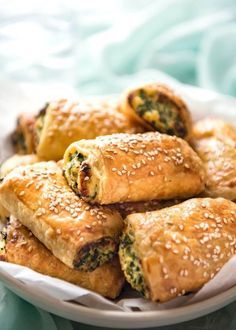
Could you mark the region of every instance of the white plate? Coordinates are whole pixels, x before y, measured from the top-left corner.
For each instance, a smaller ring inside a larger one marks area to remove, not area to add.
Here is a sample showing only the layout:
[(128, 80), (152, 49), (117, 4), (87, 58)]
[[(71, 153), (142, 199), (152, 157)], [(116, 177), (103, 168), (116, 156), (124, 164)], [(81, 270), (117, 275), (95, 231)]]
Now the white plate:
[[(196, 318), (207, 314), (217, 310), (236, 300), (236, 286), (209, 299), (186, 306), (166, 310), (152, 311), (132, 312), (101, 310), (86, 307), (72, 302), (60, 301), (56, 299), (39, 292), (36, 292), (21, 281), (2, 271), (0, 277), (5, 286), (18, 295), (29, 302), (45, 310), (68, 319), (88, 324), (98, 326), (114, 328), (135, 328), (154, 327), (174, 324)], [(219, 116), (231, 121), (236, 119), (236, 100), (229, 97), (223, 97), (215, 93), (189, 86), (178, 85), (178, 89), (190, 106), (195, 118), (201, 118), (207, 114)], [(0, 121), (0, 151), (2, 151), (1, 144), (3, 145), (6, 134), (6, 125), (2, 126), (10, 117), (11, 121), (18, 111), (16, 105), (21, 105), (21, 110), (25, 106), (29, 107), (32, 100), (26, 99), (24, 93), (15, 86), (8, 88), (8, 93), (4, 93), (0, 99), (0, 115), (6, 115), (5, 121)], [(6, 104), (12, 104), (10, 116), (5, 112)], [(13, 126), (11, 122), (8, 129)], [(46, 100), (50, 97), (47, 96)]]
[(101, 327), (138, 329), (139, 328), (155, 327), (174, 324), (190, 320), (210, 313), (219, 309), (236, 300), (236, 286), (212, 298), (188, 306), (158, 311), (126, 312), (115, 311), (97, 310), (97, 309), (85, 307), (75, 303), (60, 301), (57, 300), (39, 293), (35, 293), (24, 284), (10, 276), (4, 276), (2, 273), (1, 280), (5, 285), (5, 286), (22, 298), (35, 305), (49, 312), (71, 320)]

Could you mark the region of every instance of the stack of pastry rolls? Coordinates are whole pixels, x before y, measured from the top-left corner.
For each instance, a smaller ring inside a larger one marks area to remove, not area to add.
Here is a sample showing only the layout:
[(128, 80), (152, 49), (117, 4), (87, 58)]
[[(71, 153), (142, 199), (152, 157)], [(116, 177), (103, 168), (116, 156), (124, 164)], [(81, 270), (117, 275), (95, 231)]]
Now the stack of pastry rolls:
[[(125, 280), (147, 299), (163, 302), (190, 292), (195, 292), (211, 279), (235, 253), (236, 231), (236, 205), (230, 200), (236, 200), (234, 192), (235, 128), (217, 119), (206, 119), (199, 123), (193, 123), (190, 112), (184, 101), (167, 86), (151, 83), (129, 90), (114, 102), (107, 100), (73, 102), (64, 100), (48, 103), (34, 118), (32, 134), (35, 156), (13, 156), (3, 167), (0, 189), (0, 203), (10, 218), (3, 235), (5, 248), (1, 258), (33, 269), (39, 272), (68, 281), (111, 298), (118, 297)], [(216, 166), (211, 165), (217, 154), (222, 156)], [(50, 262), (42, 262), (46, 257)]]

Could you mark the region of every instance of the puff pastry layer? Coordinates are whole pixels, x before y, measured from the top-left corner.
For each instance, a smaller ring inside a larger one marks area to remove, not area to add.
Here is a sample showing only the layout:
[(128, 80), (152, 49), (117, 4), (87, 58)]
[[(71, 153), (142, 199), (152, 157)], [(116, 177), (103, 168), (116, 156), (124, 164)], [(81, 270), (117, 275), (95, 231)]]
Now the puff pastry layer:
[(60, 168), (53, 162), (44, 162), (21, 167), (14, 170), (5, 177), (0, 187), (0, 201), (5, 208), (15, 217), (19, 219), (54, 255), (68, 266), (72, 268), (76, 268), (85, 271), (91, 271), (102, 264), (112, 259), (118, 248), (118, 239), (123, 225), (121, 216), (115, 211), (105, 208), (97, 206), (91, 206), (78, 198), (68, 186)]
[(38, 156), (46, 160), (60, 160), (63, 156), (65, 149), (73, 142), (82, 139), (90, 139), (98, 136), (122, 132), (133, 133), (141, 132), (144, 130), (139, 125), (132, 122), (123, 114), (117, 111), (117, 105), (110, 102), (103, 101), (97, 102), (88, 102), (83, 101), (79, 102), (70, 102), (67, 100), (60, 100), (60, 101), (49, 103), (39, 114), (36, 122), (37, 142), (37, 152)]
[(194, 148), (199, 155), (203, 162), (206, 170), (207, 179), (206, 180), (206, 188), (205, 192), (207, 196), (214, 197), (222, 197), (233, 200), (236, 200), (236, 128), (219, 119), (207, 118), (196, 123), (193, 130), (193, 144)]
[[(37, 156), (33, 154), (27, 155), (20, 155), (16, 154), (8, 159), (4, 162), (2, 164), (0, 170), (0, 181), (2, 177), (3, 178), (15, 168), (22, 165), (32, 164), (38, 162), (39, 160)], [(2, 222), (6, 222), (7, 218), (9, 218), (10, 214), (1, 204), (0, 202), (0, 221)]]
[(174, 206), (157, 211), (129, 215), (125, 221), (125, 228), (121, 240), (119, 252), (121, 264), (127, 280), (132, 286), (146, 297), (154, 301), (159, 301), (163, 302), (186, 293), (197, 291), (218, 272), (227, 261), (235, 254), (236, 242), (236, 204), (226, 199), (195, 198)]
[(205, 173), (201, 160), (185, 140), (156, 132), (150, 132), (143, 134), (114, 134), (109, 136), (99, 137), (93, 140), (84, 140), (76, 142), (70, 145), (66, 151), (64, 157), (64, 162), (65, 176), (72, 189), (83, 198), (88, 201), (103, 204), (143, 201), (158, 199), (169, 199), (178, 198), (182, 199), (193, 196), (201, 192), (204, 188)]
[(84, 272), (72, 269), (68, 267), (54, 256), (52, 254), (31, 232), (18, 221), (11, 219), (11, 223), (7, 227), (7, 231), (5, 247), (5, 261), (24, 266), (32, 269), (40, 273), (67, 281), (84, 288), (98, 293), (106, 297), (114, 299), (118, 296), (122, 288), (124, 282), (124, 278), (119, 263), (118, 257), (115, 257), (110, 263), (106, 263), (92, 272)]

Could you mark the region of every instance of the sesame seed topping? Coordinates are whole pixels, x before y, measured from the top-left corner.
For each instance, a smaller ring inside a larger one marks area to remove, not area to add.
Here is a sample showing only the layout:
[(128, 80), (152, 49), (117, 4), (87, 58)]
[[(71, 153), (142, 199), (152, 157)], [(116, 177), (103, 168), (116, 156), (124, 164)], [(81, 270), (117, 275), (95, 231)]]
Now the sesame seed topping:
[(162, 270), (163, 273), (166, 274), (168, 273), (166, 272), (168, 272), (166, 267), (163, 267)]

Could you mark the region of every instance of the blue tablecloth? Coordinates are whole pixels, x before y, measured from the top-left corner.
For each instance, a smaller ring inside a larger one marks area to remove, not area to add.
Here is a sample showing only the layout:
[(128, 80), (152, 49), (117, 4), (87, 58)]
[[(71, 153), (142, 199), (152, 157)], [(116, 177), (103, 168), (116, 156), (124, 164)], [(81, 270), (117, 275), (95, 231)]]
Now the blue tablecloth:
[[(0, 19), (0, 53), (1, 79), (10, 79), (15, 82), (46, 83), (62, 82), (74, 87), (81, 94), (103, 94), (120, 92), (128, 86), (146, 80), (160, 80), (168, 75), (170, 79), (177, 79), (183, 82), (196, 85), (236, 97), (236, 0), (200, 0), (196, 1), (186, 0), (167, 0), (163, 1), (149, 0), (121, 0), (117, 1), (101, 0), (95, 2), (91, 0), (82, 1), (64, 0), (38, 1), (23, 0), (19, 2), (10, 0), (1, 4)], [(37, 308), (20, 299), (2, 286), (0, 286), (0, 330), (50, 330), (91, 329), (95, 328), (68, 321), (52, 315)], [(236, 328), (235, 303), (219, 311), (199, 319), (179, 325), (159, 329), (189, 329), (230, 330)]]

